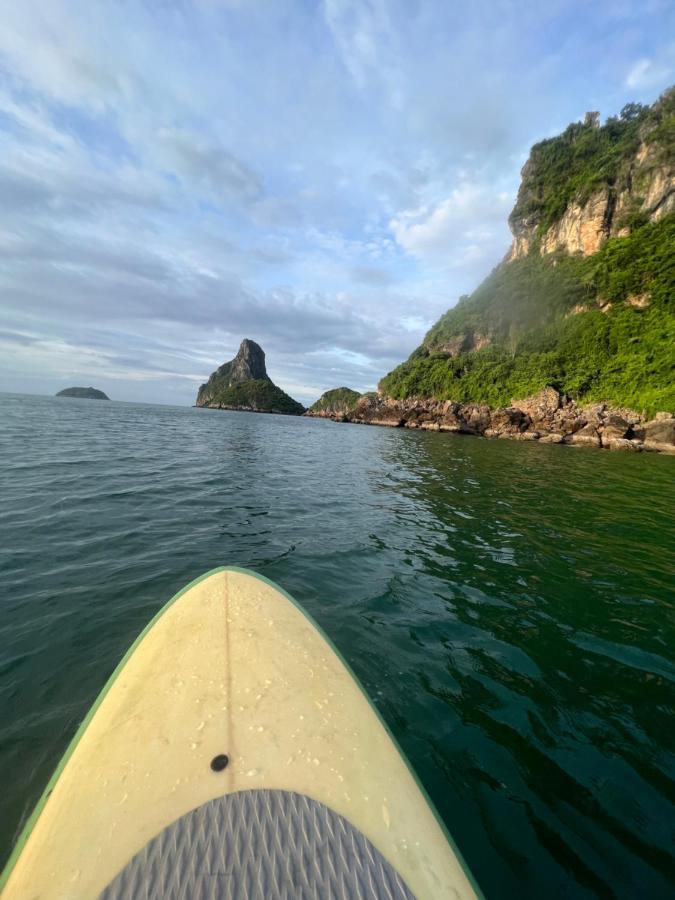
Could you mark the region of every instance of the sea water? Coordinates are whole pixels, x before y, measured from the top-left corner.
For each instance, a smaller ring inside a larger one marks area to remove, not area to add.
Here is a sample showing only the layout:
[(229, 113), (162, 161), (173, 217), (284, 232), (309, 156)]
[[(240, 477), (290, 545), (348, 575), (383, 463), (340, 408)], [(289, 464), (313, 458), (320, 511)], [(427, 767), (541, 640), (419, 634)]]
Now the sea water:
[(673, 594), (675, 458), (348, 425), (302, 418), (74, 399), (0, 395), (0, 842), (4, 857), (81, 719), (126, 649), (156, 611), (181, 587), (212, 567), (229, 564), (249, 567), (281, 584), (315, 617), (351, 664), (418, 773), (488, 898), (665, 897), (673, 887), (675, 803), (675, 598)]

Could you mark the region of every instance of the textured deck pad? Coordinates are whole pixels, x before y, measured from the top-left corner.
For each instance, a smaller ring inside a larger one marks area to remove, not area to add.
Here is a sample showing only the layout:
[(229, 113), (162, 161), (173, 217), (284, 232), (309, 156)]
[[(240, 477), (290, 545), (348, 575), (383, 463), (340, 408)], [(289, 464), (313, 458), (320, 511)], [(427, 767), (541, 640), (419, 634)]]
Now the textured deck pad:
[(257, 900), (353, 900), (415, 900), (394, 869), (361, 833), (342, 817), (321, 804), (299, 794), (284, 791), (252, 790), (228, 795), (206, 803), (173, 823), (145, 846), (101, 894), (101, 900)]

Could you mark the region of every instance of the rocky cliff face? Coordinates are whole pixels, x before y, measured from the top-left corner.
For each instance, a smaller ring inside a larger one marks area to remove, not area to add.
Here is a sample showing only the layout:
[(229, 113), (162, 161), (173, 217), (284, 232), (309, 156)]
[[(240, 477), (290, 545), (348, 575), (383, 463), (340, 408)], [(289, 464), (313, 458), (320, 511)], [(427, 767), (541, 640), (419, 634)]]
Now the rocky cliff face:
[[(627, 112), (624, 120), (611, 120), (600, 130), (596, 118), (587, 118), (586, 123), (572, 126), (559, 138), (536, 145), (522, 171), (522, 180), (515, 208), (509, 220), (514, 240), (508, 256), (509, 261), (523, 258), (535, 247), (542, 256), (559, 251), (587, 256), (595, 253), (608, 238), (628, 235), (635, 223), (657, 222), (675, 210), (675, 156), (672, 145), (673, 111), (675, 104), (675, 89), (670, 89), (650, 111)], [(551, 217), (551, 189), (552, 183), (562, 199), (562, 207)], [(546, 175), (557, 163), (561, 167), (556, 180)], [(558, 160), (552, 151), (554, 140), (559, 142)], [(618, 137), (612, 146), (611, 140), (615, 132)]]
[[(626, 236), (632, 230), (626, 222), (626, 215), (630, 212), (643, 215), (648, 222), (657, 222), (675, 209), (675, 169), (671, 166), (650, 166), (649, 160), (654, 156), (654, 149), (643, 144), (634, 159), (625, 182), (618, 186), (604, 186), (583, 203), (573, 202), (568, 206), (560, 220), (549, 227), (539, 239), (539, 253), (543, 255), (559, 251), (586, 256), (594, 254), (609, 237)], [(537, 242), (539, 223), (536, 217), (510, 222), (514, 237), (508, 261), (525, 257)], [(640, 184), (638, 195), (635, 184)]]
[(304, 407), (272, 383), (266, 371), (265, 353), (257, 343), (248, 339), (244, 339), (235, 358), (219, 367), (199, 389), (196, 401), (196, 406), (213, 408), (301, 415), (304, 411)]
[(435, 352), (451, 357), (457, 357), (464, 353), (472, 352), (476, 352), (483, 349), (491, 344), (493, 339), (488, 335), (470, 329), (455, 336), (448, 340), (437, 343), (434, 347)]
[(265, 353), (257, 343), (248, 339), (243, 339), (236, 357), (230, 363), (226, 363), (221, 369), (230, 366), (228, 377), (230, 384), (240, 383), (247, 380), (270, 380), (266, 372)]

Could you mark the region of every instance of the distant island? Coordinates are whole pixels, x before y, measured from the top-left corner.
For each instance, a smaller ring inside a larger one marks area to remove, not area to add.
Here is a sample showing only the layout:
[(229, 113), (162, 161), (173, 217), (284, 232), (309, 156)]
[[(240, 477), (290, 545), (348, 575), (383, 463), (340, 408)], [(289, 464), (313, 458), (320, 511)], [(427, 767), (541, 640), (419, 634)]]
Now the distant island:
[(54, 396), (61, 397), (72, 397), (84, 399), (109, 400), (110, 399), (104, 392), (92, 387), (71, 387), (60, 391)]
[(273, 383), (266, 372), (265, 353), (257, 343), (248, 339), (244, 339), (235, 358), (219, 367), (199, 389), (195, 406), (221, 409), (284, 414), (289, 415), (303, 415), (305, 408)]

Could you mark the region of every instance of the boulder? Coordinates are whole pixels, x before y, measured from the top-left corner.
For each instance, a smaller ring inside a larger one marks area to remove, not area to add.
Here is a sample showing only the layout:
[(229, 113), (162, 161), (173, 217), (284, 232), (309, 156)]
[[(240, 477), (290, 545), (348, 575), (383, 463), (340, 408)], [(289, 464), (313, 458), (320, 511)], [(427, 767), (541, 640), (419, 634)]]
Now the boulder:
[(481, 404), (469, 404), (463, 407), (462, 414), (463, 426), (460, 430), (465, 433), (482, 435), (490, 427), (491, 421), (491, 411), (489, 406)]
[(500, 408), (494, 411), (490, 419), (490, 431), (499, 434), (515, 435), (525, 431), (531, 422), (530, 416), (521, 409), (512, 407)]
[(461, 416), (461, 405), (448, 402), (443, 405), (442, 415), (439, 422), (441, 431), (454, 432), (461, 432), (464, 428), (466, 423)]
[(587, 419), (579, 414), (573, 404), (569, 404), (556, 412), (550, 430), (561, 433), (566, 437), (582, 429), (586, 425)]
[(616, 438), (606, 440), (603, 433), (603, 441), (602, 446), (608, 449), (616, 451), (618, 450), (629, 451), (639, 451), (643, 449), (642, 443), (638, 441), (628, 439)]
[(512, 407), (517, 408), (530, 417), (531, 421), (544, 421), (551, 420), (562, 404), (562, 398), (558, 391), (552, 387), (546, 387), (535, 395), (519, 400), (513, 399), (511, 403)]
[(536, 431), (525, 431), (518, 435), (514, 436), (516, 439), (526, 441), (535, 441), (540, 440), (541, 437), (540, 432)]
[(571, 434), (566, 438), (566, 442), (575, 445), (581, 445), (601, 447), (601, 439), (596, 425), (589, 423), (577, 431)]
[(582, 408), (581, 413), (587, 423), (597, 425), (602, 424), (607, 408), (606, 404), (601, 403), (597, 404), (594, 404), (590, 406)]
[(671, 453), (675, 453), (675, 418), (670, 414), (657, 414), (657, 416), (653, 421), (645, 423), (641, 430), (641, 434), (644, 444), (645, 449)]
[(628, 438), (631, 426), (626, 419), (616, 413), (612, 413), (605, 418), (603, 423), (601, 436), (603, 446), (609, 446), (611, 442)]
[(610, 415), (614, 414), (622, 418), (631, 426), (635, 426), (642, 421), (642, 416), (634, 410), (629, 408), (611, 408)]

